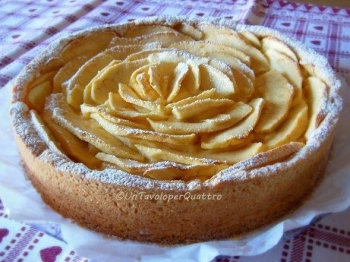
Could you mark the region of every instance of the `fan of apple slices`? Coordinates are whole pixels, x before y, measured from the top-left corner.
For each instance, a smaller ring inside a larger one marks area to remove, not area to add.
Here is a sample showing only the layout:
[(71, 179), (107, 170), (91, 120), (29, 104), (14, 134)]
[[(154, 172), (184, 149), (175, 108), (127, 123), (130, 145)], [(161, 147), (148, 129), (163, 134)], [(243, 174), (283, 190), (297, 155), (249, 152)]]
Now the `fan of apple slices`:
[(206, 23), (179, 23), (173, 26), (154, 24), (139, 25), (126, 28), (122, 33), (111, 30), (96, 31), (67, 43), (60, 53), (50, 59), (38, 77), (33, 81), (25, 101), (33, 111), (32, 118), (38, 123), (37, 128), (44, 128), (54, 142), (54, 147), (74, 161), (83, 163), (93, 169), (102, 169), (108, 166), (134, 174), (162, 180), (207, 180), (220, 171), (263, 152), (271, 154), (279, 147), (287, 148), (274, 157), (274, 162), (290, 156), (303, 146), (308, 137), (323, 119), (323, 111), (328, 95), (328, 86), (299, 62), (298, 56), (290, 46), (273, 36), (260, 36), (248, 31), (239, 31)]

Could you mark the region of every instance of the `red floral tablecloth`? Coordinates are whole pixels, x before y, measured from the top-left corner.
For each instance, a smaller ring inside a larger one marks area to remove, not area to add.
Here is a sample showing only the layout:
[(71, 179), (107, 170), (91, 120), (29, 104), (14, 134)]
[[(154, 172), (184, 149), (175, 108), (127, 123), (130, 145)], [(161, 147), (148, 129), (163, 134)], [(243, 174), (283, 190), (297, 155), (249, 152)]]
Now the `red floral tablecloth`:
[[(144, 0), (135, 1), (123, 0), (87, 0), (45, 0), (36, 1), (20, 0), (2, 0), (0, 7), (0, 87), (3, 87), (16, 76), (25, 65), (31, 60), (50, 42), (59, 36), (92, 26), (124, 22), (139, 18), (157, 15), (178, 15), (190, 17), (218, 17), (250, 24), (261, 24), (278, 30), (283, 33), (294, 37), (328, 58), (331, 65), (345, 79), (349, 80), (350, 66), (350, 10), (330, 7), (290, 3), (286, 1), (256, 0), (174, 0), (170, 1)], [(276, 246), (264, 253), (256, 256), (217, 256), (214, 261), (340, 261), (350, 261), (350, 208), (342, 212), (328, 215), (310, 226), (300, 234), (283, 238)], [(53, 223), (25, 223), (11, 219), (8, 211), (12, 208), (3, 205), (7, 199), (2, 200), (0, 191), (0, 261), (91, 261), (91, 258), (85, 258), (76, 253), (61, 236), (59, 226)], [(0, 176), (5, 172), (0, 166)]]

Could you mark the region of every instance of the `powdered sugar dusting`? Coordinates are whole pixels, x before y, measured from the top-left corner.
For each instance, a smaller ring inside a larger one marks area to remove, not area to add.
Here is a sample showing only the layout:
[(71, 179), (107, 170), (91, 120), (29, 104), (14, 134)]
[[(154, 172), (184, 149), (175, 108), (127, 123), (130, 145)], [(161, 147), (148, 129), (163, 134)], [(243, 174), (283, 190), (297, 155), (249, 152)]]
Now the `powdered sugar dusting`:
[(306, 158), (311, 156), (328, 137), (336, 124), (341, 107), (341, 100), (339, 95), (340, 83), (336, 78), (333, 71), (325, 58), (319, 55), (314, 51), (300, 43), (273, 30), (264, 27), (243, 25), (218, 19), (199, 20), (190, 20), (186, 18), (170, 17), (154, 17), (119, 25), (99, 26), (71, 35), (52, 44), (23, 70), (15, 85), (13, 101), (22, 101), (27, 93), (28, 84), (35, 78), (35, 74), (48, 61), (60, 53), (68, 42), (74, 39), (88, 35), (92, 32), (103, 30), (112, 30), (121, 36), (132, 26), (142, 24), (156, 24), (160, 23), (173, 26), (180, 22), (186, 22), (190, 24), (205, 23), (210, 23), (240, 31), (247, 30), (253, 32), (259, 36), (273, 35), (286, 43), (295, 50), (301, 59), (300, 64), (311, 64), (315, 66), (317, 72), (330, 87), (327, 115), (320, 127), (315, 130), (308, 140), (306, 145), (287, 161), (260, 168), (259, 172), (249, 170), (254, 161), (245, 161), (220, 172), (211, 179), (203, 183), (196, 180), (188, 183), (183, 181), (161, 181), (130, 174), (113, 168), (107, 168), (101, 171), (97, 170), (92, 170), (80, 163), (76, 163), (64, 156), (44, 142), (44, 137), (48, 137), (44, 129), (40, 130), (31, 120), (28, 107), (22, 102), (13, 103), (11, 111), (13, 124), (18, 135), (22, 138), (29, 149), (36, 155), (40, 155), (39, 159), (46, 163), (49, 163), (62, 172), (81, 176), (90, 179), (113, 184), (147, 189), (156, 188), (167, 190), (191, 190), (203, 187), (211, 187), (223, 181), (238, 179), (244, 179), (248, 176), (256, 176), (265, 175), (280, 169), (290, 167)]

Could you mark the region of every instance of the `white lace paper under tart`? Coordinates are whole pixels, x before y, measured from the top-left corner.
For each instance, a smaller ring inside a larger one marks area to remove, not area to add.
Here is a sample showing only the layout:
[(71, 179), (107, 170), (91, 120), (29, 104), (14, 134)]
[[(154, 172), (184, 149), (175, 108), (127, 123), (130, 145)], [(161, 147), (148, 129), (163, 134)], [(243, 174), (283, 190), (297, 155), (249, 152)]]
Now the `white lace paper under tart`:
[(58, 229), (57, 237), (61, 238), (82, 256), (98, 261), (112, 261), (116, 256), (122, 261), (134, 261), (136, 258), (141, 261), (157, 261), (165, 259), (172, 259), (176, 261), (209, 261), (218, 255), (253, 256), (264, 252), (275, 246), (284, 235), (308, 225), (316, 218), (325, 214), (344, 211), (350, 206), (350, 164), (348, 160), (350, 153), (350, 137), (348, 133), (348, 124), (350, 120), (350, 115), (346, 112), (350, 112), (350, 86), (340, 77), (342, 81), (343, 110), (338, 125), (333, 149), (325, 178), (312, 195), (299, 209), (271, 225), (238, 239), (232, 239), (193, 244), (183, 246), (167, 247), (128, 241), (119, 241), (85, 229), (78, 226), (67, 219), (63, 218), (44, 204), (39, 195), (26, 178), (20, 162), (20, 157), (14, 139), (8, 112), (10, 104), (13, 81), (0, 90), (0, 103), (1, 107), (0, 116), (0, 197), (10, 218), (20, 221), (26, 222), (43, 230), (55, 223)]

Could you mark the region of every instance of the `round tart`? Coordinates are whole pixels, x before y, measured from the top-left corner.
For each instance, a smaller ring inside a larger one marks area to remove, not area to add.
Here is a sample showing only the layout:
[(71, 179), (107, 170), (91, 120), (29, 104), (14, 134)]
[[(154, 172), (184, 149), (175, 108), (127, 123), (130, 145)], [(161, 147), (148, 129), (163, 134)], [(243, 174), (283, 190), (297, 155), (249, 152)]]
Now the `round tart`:
[(176, 244), (228, 238), (250, 232), (279, 219), (302, 204), (322, 178), (327, 162), (341, 106), (339, 91), (340, 85), (325, 58), (299, 43), (272, 30), (262, 27), (237, 24), (219, 20), (189, 20), (177, 18), (152, 18), (123, 24), (98, 27), (79, 32), (54, 42), (21, 72), (14, 87), (11, 114), (16, 139), (26, 173), (46, 203), (59, 213), (85, 227), (110, 235), (133, 240), (166, 244)]

